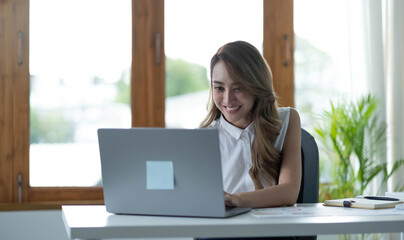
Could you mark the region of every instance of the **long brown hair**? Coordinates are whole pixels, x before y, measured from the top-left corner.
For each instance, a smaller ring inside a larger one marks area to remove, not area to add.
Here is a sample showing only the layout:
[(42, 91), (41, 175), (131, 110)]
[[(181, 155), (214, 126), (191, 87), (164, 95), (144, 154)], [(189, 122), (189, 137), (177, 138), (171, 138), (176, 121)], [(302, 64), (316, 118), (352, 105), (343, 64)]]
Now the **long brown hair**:
[[(276, 139), (279, 134), (281, 125), (277, 109), (276, 97), (273, 90), (272, 75), (271, 71), (267, 63), (258, 50), (252, 45), (246, 42), (238, 41), (226, 44), (220, 48), (212, 58), (210, 66), (210, 75), (212, 79), (212, 70), (216, 64), (221, 61), (225, 64), (227, 70), (232, 80), (241, 85), (243, 89), (255, 97), (255, 102), (252, 110), (253, 116), (253, 122), (255, 130), (255, 136), (251, 148), (252, 162), (252, 166), (249, 173), (257, 189), (264, 188), (260, 180), (263, 179), (277, 183), (280, 169), (280, 153), (274, 146)], [(205, 119), (201, 123), (200, 127), (206, 127), (221, 116), (221, 111), (215, 106), (213, 98), (212, 82), (210, 92), (208, 107), (208, 113)]]

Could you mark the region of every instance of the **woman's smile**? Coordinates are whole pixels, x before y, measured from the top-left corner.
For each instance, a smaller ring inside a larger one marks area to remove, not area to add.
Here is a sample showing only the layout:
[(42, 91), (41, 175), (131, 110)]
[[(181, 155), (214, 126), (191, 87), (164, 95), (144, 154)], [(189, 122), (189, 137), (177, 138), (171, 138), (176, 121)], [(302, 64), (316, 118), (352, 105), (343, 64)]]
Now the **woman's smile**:
[(225, 106), (226, 109), (230, 112), (235, 112), (242, 106), (238, 105), (240, 106), (233, 107)]

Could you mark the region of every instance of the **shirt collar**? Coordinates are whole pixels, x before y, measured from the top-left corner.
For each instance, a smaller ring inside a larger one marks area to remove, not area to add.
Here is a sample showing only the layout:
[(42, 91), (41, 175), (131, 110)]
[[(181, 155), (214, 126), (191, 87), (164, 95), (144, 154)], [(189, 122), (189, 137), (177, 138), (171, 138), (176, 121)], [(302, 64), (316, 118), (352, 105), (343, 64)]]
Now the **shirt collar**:
[(225, 119), (223, 115), (221, 115), (220, 118), (220, 125), (232, 136), (236, 139), (239, 139), (240, 137), (243, 133), (248, 134), (254, 135), (254, 126), (253, 122), (246, 128), (245, 129), (241, 129), (231, 124)]

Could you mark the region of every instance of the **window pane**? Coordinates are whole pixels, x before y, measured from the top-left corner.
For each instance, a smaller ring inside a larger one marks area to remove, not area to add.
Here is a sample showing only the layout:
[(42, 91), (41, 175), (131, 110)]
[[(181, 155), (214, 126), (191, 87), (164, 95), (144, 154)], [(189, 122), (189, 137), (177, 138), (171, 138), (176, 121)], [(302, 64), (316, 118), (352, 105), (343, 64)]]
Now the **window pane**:
[(131, 0), (112, 1), (97, 0), (30, 0), (30, 69), (31, 79), (30, 112), (31, 116), (30, 181), (30, 186), (95, 186), (101, 184), (100, 162), (97, 137), (97, 129), (107, 127), (131, 127), (131, 118), (129, 102), (129, 87), (131, 56)]
[[(366, 42), (361, 38), (363, 29), (358, 23), (362, 17), (361, 1), (337, 0), (330, 1), (314, 0), (307, 0), (303, 1), (294, 1), (295, 58), (295, 97), (296, 107), (301, 116), (302, 126), (312, 133), (324, 110), (331, 111), (330, 101), (337, 103), (344, 99), (354, 99), (362, 90), (365, 77), (362, 45)], [(327, 182), (331, 180), (332, 163), (324, 152), (320, 151), (321, 183)], [(318, 145), (322, 147), (319, 140)]]
[[(330, 100), (335, 100), (351, 94), (352, 90), (350, 71), (349, 38), (348, 15), (347, 1), (338, 1), (307, 0), (303, 1), (294, 1), (295, 60), (295, 98), (296, 106), (302, 118), (302, 126), (306, 128), (312, 128), (316, 118), (324, 110), (329, 108), (330, 104)], [(312, 9), (319, 9), (313, 12)]]
[(262, 52), (263, 32), (263, 1), (235, 0), (213, 0), (199, 1), (177, 0), (165, 0), (165, 41), (166, 63), (166, 127), (197, 128), (206, 115), (206, 107), (208, 99), (210, 60), (220, 46), (228, 42), (242, 40), (249, 42), (255, 46)]

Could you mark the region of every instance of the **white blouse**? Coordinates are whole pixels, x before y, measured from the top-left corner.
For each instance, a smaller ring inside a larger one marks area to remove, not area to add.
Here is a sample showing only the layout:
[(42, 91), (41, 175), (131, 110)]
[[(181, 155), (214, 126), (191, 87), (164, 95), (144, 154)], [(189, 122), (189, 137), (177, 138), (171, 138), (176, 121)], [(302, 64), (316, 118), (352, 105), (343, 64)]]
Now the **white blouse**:
[[(213, 122), (210, 127), (218, 129), (220, 145), (224, 191), (232, 194), (236, 193), (254, 191), (255, 189), (254, 184), (249, 174), (249, 171), (252, 165), (251, 152), (251, 147), (254, 137), (254, 127), (252, 122), (246, 129), (241, 129), (234, 126), (227, 122), (222, 115), (219, 119)], [(279, 115), (282, 122), (282, 127), (274, 145), (281, 152), (289, 123), (290, 113), (290, 107), (286, 108), (278, 108)], [(263, 186), (266, 187), (274, 185), (274, 182), (268, 182), (262, 181)]]

